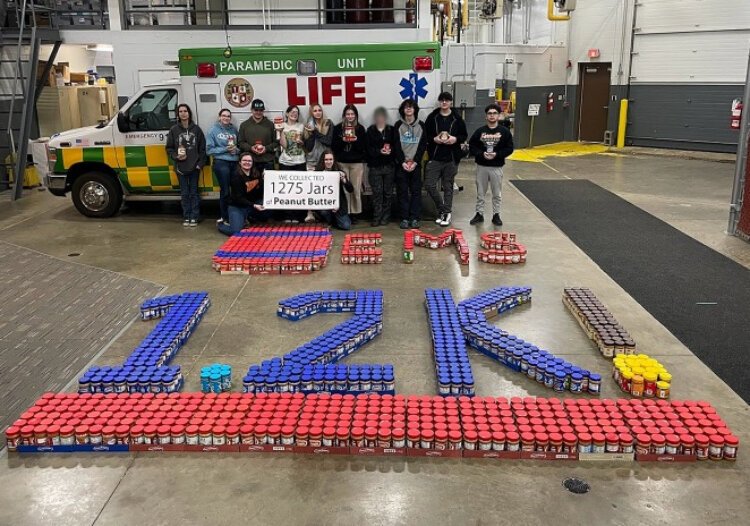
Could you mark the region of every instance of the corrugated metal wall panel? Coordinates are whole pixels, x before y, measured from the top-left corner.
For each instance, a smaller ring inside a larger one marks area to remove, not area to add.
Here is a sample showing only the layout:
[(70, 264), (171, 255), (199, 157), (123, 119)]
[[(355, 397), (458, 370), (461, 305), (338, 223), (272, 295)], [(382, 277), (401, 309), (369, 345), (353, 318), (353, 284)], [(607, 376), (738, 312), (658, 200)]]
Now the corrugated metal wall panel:
[(631, 75), (633, 83), (720, 83), (725, 84), (744, 83), (747, 52), (750, 30), (731, 32), (690, 33), (647, 35), (636, 35), (634, 42), (634, 53)]
[(738, 137), (737, 131), (729, 128), (730, 103), (732, 99), (742, 95), (743, 86), (683, 85), (632, 85), (630, 92), (630, 109), (627, 132), (627, 143), (635, 145), (713, 151), (735, 152)]
[(686, 31), (740, 29), (750, 29), (750, 3), (744, 0), (638, 0), (636, 26), (644, 33), (654, 31)]

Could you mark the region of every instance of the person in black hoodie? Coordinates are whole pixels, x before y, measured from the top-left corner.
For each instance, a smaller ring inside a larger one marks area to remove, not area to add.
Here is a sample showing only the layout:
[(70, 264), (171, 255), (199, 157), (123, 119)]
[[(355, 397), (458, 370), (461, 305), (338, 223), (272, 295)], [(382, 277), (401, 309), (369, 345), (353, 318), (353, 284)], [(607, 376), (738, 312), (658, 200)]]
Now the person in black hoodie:
[(377, 107), (374, 113), (374, 122), (367, 130), (368, 178), (373, 194), (373, 213), (372, 226), (387, 225), (390, 220), (391, 203), (394, 185), (394, 145), (396, 141), (395, 128), (387, 123), (387, 113), (384, 107)]
[(206, 141), (203, 132), (193, 121), (191, 108), (186, 104), (179, 104), (177, 108), (178, 122), (167, 133), (166, 148), (167, 154), (174, 163), (180, 186), (183, 215), (183, 226), (196, 227), (200, 216), (200, 201), (198, 191), (199, 174), (206, 163)]
[(263, 173), (254, 166), (253, 156), (252, 152), (245, 152), (240, 155), (238, 168), (232, 175), (230, 181), (230, 191), (228, 207), (229, 224), (223, 223), (218, 224), (219, 231), (230, 236), (240, 232), (244, 226), (247, 219), (251, 218), (260, 221), (268, 220), (271, 214), (262, 207), (263, 191)]
[(316, 171), (336, 171), (340, 172), (339, 202), (339, 208), (335, 210), (317, 210), (317, 215), (326, 223), (342, 230), (350, 230), (352, 225), (348, 210), (348, 206), (347, 193), (353, 193), (353, 187), (347, 176), (338, 162), (336, 162), (334, 153), (330, 149), (326, 149), (321, 154), (318, 163), (316, 167)]
[(512, 135), (509, 129), (499, 123), (501, 112), (500, 106), (493, 103), (485, 107), (486, 124), (475, 131), (469, 141), (470, 152), (474, 157), (477, 165), (476, 182), (477, 193), (476, 206), (476, 215), (470, 220), (471, 225), (484, 222), (485, 197), (488, 185), (491, 186), (493, 211), (492, 223), (497, 226), (502, 226), (502, 221), (500, 217), (501, 205), (501, 188), (505, 159), (513, 153), (514, 148)]
[[(453, 96), (448, 92), (443, 92), (438, 96), (439, 106), (426, 118), (425, 125), (427, 151), (429, 158), (425, 171), (425, 186), (428, 193), (434, 202), (438, 213), (436, 223), (442, 226), (450, 226), (452, 218), (453, 187), (462, 153), (461, 146), (468, 136), (465, 123), (461, 117), (452, 107)], [(438, 192), (437, 185), (438, 181), (442, 181), (443, 196)]]
[(401, 218), (400, 229), (420, 228), (421, 213), (422, 161), (426, 148), (426, 136), (423, 122), (418, 120), (419, 108), (415, 100), (407, 99), (400, 104), (399, 111), (401, 118), (395, 125), (394, 155), (396, 163), (396, 182)]
[(366, 130), (358, 121), (358, 110), (353, 104), (347, 104), (342, 113), (342, 122), (333, 128), (332, 150), (342, 169), (346, 174), (354, 189), (347, 194), (349, 202), (349, 212), (353, 217), (362, 213), (362, 190), (364, 179), (364, 167), (367, 156), (366, 139)]

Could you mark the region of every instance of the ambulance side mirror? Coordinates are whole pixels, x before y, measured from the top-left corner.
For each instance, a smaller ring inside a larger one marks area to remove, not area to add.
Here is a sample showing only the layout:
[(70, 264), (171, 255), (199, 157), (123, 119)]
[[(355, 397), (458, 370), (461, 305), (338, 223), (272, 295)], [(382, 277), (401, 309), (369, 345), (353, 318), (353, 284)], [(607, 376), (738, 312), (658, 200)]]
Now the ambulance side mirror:
[(118, 112), (117, 121), (118, 130), (122, 133), (130, 132), (130, 124), (128, 119), (126, 115), (122, 112)]

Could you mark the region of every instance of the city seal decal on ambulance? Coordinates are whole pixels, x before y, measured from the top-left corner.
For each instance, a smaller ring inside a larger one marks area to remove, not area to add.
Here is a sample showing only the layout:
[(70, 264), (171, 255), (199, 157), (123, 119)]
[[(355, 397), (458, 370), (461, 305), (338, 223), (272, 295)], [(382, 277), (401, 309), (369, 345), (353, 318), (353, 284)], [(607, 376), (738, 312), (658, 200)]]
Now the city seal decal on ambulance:
[(253, 99), (254, 91), (251, 84), (246, 79), (240, 78), (234, 78), (227, 82), (224, 92), (225, 93), (225, 97), (229, 104), (237, 108), (243, 108), (249, 105)]

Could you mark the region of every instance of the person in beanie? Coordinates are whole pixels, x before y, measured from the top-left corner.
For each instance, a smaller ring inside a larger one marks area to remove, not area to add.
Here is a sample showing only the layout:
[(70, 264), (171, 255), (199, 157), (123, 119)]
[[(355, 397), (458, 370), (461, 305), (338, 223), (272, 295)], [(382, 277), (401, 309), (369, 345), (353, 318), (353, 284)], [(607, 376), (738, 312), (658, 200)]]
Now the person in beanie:
[(500, 227), (503, 223), (500, 216), (501, 208), (501, 188), (505, 159), (513, 153), (514, 148), (512, 135), (509, 129), (499, 123), (501, 112), (500, 105), (493, 103), (485, 107), (486, 124), (475, 131), (469, 141), (470, 153), (474, 156), (477, 167), (476, 178), (477, 197), (476, 202), (476, 213), (469, 223), (472, 225), (484, 222), (485, 197), (488, 186), (491, 188), (493, 213), (492, 223)]
[(223, 108), (219, 113), (219, 121), (212, 126), (207, 135), (207, 154), (213, 157), (212, 168), (220, 187), (220, 217), (216, 223), (229, 223), (228, 208), (229, 189), (231, 176), (237, 167), (239, 150), (237, 145), (239, 133), (231, 121), (231, 113), (229, 109)]
[(267, 168), (272, 169), (274, 164), (276, 151), (279, 145), (275, 128), (272, 122), (264, 116), (265, 107), (264, 102), (259, 99), (255, 99), (251, 104), (252, 113), (249, 119), (241, 124), (239, 132), (239, 145), (241, 151), (248, 151), (252, 153), (255, 167), (262, 172)]
[(415, 100), (405, 99), (399, 107), (400, 120), (394, 125), (396, 136), (394, 143), (394, 156), (396, 164), (396, 171), (395, 175), (401, 220), (400, 229), (420, 228), (421, 213), (422, 161), (426, 148), (426, 136), (423, 122), (418, 120), (419, 108)]
[[(429, 160), (425, 169), (425, 186), (437, 209), (438, 215), (436, 223), (443, 227), (451, 225), (452, 215), (453, 187), (462, 153), (461, 146), (468, 136), (465, 123), (461, 116), (452, 108), (453, 96), (448, 92), (443, 92), (438, 96), (439, 106), (427, 118), (425, 122), (426, 141)], [(438, 180), (442, 183), (443, 196), (441, 196), (437, 188)]]
[(394, 184), (394, 155), (393, 150), (396, 139), (394, 128), (387, 123), (387, 111), (382, 107), (377, 107), (374, 113), (374, 122), (367, 130), (367, 150), (368, 180), (372, 189), (373, 201), (373, 216), (371, 226), (387, 225), (390, 220), (391, 203)]
[(198, 185), (200, 173), (206, 162), (206, 141), (203, 132), (193, 121), (191, 108), (186, 104), (179, 104), (177, 108), (178, 123), (173, 126), (168, 133), (166, 143), (166, 150), (169, 158), (173, 161), (180, 185), (181, 201), (183, 212), (183, 226), (196, 227), (200, 216), (200, 201), (198, 191)]

